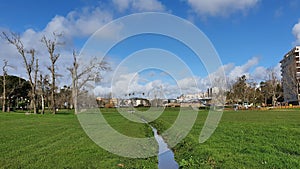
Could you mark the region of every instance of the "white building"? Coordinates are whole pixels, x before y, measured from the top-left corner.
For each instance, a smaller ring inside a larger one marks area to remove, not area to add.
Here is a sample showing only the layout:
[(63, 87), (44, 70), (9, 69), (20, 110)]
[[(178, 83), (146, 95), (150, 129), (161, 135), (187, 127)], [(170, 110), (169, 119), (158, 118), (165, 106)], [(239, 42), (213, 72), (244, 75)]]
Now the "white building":
[(197, 93), (193, 94), (183, 94), (177, 98), (178, 102), (190, 102), (194, 100), (198, 100), (204, 98), (206, 95), (203, 93)]
[(300, 100), (299, 86), (300, 78), (300, 58), (299, 54), (300, 50), (300, 46), (296, 46), (290, 51), (286, 54), (285, 54), (283, 59), (280, 61), (281, 65), (282, 79), (283, 90), (285, 102), (291, 103), (295, 103), (299, 104)]

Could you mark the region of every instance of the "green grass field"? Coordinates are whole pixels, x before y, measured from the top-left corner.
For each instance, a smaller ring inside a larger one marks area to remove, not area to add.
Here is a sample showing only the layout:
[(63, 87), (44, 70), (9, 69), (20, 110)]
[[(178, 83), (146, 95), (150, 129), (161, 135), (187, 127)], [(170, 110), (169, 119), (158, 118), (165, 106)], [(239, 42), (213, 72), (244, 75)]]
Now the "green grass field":
[[(199, 135), (205, 120), (207, 112), (200, 112), (195, 125), (189, 135), (174, 148), (176, 159), (183, 168), (300, 168), (300, 110), (277, 111), (272, 111), (225, 111), (218, 127), (215, 132), (209, 140), (202, 144), (198, 144)], [(172, 120), (172, 115), (165, 115), (164, 122), (167, 118)]]
[[(50, 114), (40, 115), (26, 115), (18, 113), (0, 113), (0, 168), (74, 168), (99, 168), (103, 169), (114, 168), (120, 168), (117, 164), (123, 164), (127, 168), (147, 168), (151, 169), (157, 167), (157, 161), (156, 157), (145, 159), (133, 159), (120, 157), (110, 153), (100, 148), (91, 140), (87, 136), (82, 129), (75, 115), (69, 112), (65, 112), (55, 115)], [(119, 129), (123, 128), (124, 133), (132, 136), (139, 137), (147, 132), (146, 125), (141, 125), (127, 121), (119, 122), (123, 117), (109, 110), (105, 115), (114, 120), (110, 120), (112, 126)]]
[[(296, 110), (243, 111), (225, 111), (218, 127), (215, 132), (209, 140), (202, 144), (198, 143), (199, 135), (207, 115), (207, 111), (200, 111), (197, 118), (196, 123), (188, 136), (173, 148), (176, 160), (182, 168), (300, 168), (300, 109)], [(0, 168), (99, 168), (103, 169), (112, 168), (121, 168), (117, 164), (124, 164), (124, 168), (157, 168), (157, 158), (153, 157), (145, 159), (133, 159), (121, 157), (110, 153), (102, 149), (89, 139), (82, 129), (75, 115), (68, 111), (64, 111), (56, 115), (47, 114), (43, 115), (24, 115), (24, 113), (0, 113)], [(147, 125), (130, 122), (117, 113), (115, 109), (103, 109), (104, 116), (115, 129), (124, 134), (135, 137), (145, 137), (152, 135), (151, 130)], [(162, 132), (170, 126), (176, 118), (179, 110), (175, 108), (168, 108), (158, 119), (151, 123)]]

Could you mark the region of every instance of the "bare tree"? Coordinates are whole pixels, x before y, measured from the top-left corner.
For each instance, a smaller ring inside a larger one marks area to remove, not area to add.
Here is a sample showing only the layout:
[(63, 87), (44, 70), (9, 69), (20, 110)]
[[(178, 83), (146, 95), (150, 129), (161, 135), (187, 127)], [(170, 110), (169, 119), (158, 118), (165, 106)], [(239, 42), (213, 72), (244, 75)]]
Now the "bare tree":
[(39, 91), (38, 89), (38, 95), (40, 96), (40, 100), (39, 102), (41, 105), (41, 114), (44, 114), (45, 112), (45, 106), (48, 106), (49, 105), (48, 101), (51, 85), (49, 83), (49, 75), (47, 74), (43, 75), (40, 71), (39, 78), (39, 79), (37, 83), (39, 87), (38, 86)]
[(41, 109), (41, 114), (44, 114), (45, 112), (45, 89), (44, 85), (45, 87), (43, 75), (40, 73), (40, 78), (38, 82), (40, 90), (39, 94), (40, 93), (41, 101), (41, 105), (42, 111)]
[(36, 111), (35, 113), (38, 113), (38, 106), (37, 91), (37, 78), (39, 67), (39, 62), (37, 58), (35, 61), (34, 77), (34, 84), (33, 82), (34, 86), (34, 90), (32, 90), (34, 96), (33, 100), (32, 104), (33, 102), (33, 107), (35, 107)]
[(283, 93), (281, 89), (281, 83), (279, 79), (277, 78), (276, 73), (274, 69), (275, 68), (268, 68), (267, 71), (268, 74), (266, 75), (268, 76), (266, 82), (269, 89), (267, 90), (269, 90), (269, 94), (272, 98), (272, 105), (275, 106), (276, 106), (276, 105), (278, 98), (282, 97)]
[(58, 38), (63, 35), (59, 34), (53, 33), (53, 39), (50, 39), (45, 36), (43, 36), (41, 41), (43, 42), (46, 47), (48, 51), (50, 60), (52, 65), (47, 68), (50, 70), (52, 79), (51, 94), (51, 99), (52, 113), (55, 114), (56, 114), (56, 77), (57, 76), (56, 72), (56, 68), (55, 66), (57, 61), (60, 56), (60, 54), (59, 53), (55, 53), (58, 45), (60, 45), (62, 44), (58, 42)]
[(91, 59), (88, 63), (89, 64), (79, 64), (78, 61), (78, 57), (77, 53), (73, 50), (73, 63), (71, 67), (67, 68), (69, 70), (72, 77), (72, 98), (74, 106), (75, 111), (75, 115), (79, 113), (78, 104), (78, 98), (80, 94), (81, 89), (89, 82), (92, 81), (100, 82), (101, 78), (100, 71), (105, 71), (110, 70), (110, 68), (107, 62), (102, 60), (102, 61), (97, 60), (97, 58), (95, 57)]
[(5, 112), (10, 112), (10, 108), (11, 104), (10, 106), (11, 100), (10, 102), (11, 97), (10, 99), (11, 94), (15, 92), (15, 91), (19, 86), (21, 84), (14, 84), (12, 89), (7, 90), (6, 85), (7, 87), (7, 74), (8, 76), (7, 71), (7, 67), (13, 67), (9, 65), (8, 66), (8, 61), (6, 60), (4, 60), (4, 64), (2, 68), (3, 74), (3, 81), (2, 79), (3, 85), (3, 92), (2, 96), (3, 98), (2, 107), (2, 111)]
[[(33, 110), (34, 114), (38, 113), (38, 108), (36, 100), (36, 77), (38, 69), (38, 63), (34, 64), (35, 60), (35, 49), (26, 50), (20, 37), (18, 34), (11, 32), (9, 37), (5, 32), (2, 32), (2, 36), (1, 37), (11, 44), (15, 46), (18, 52), (21, 56), (23, 60), (27, 74), (31, 88), (31, 93), (30, 97), (31, 101), (31, 105), (33, 105)], [(28, 54), (30, 55), (29, 59), (27, 55)]]

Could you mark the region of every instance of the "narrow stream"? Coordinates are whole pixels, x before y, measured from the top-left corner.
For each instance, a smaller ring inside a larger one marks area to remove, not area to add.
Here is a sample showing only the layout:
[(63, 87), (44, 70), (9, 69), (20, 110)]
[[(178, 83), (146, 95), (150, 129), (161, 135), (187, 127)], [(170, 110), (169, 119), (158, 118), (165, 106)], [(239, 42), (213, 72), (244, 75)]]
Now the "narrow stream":
[(158, 168), (161, 169), (177, 169), (179, 168), (178, 164), (175, 160), (174, 157), (174, 153), (168, 147), (167, 143), (163, 140), (162, 136), (158, 135), (157, 131), (158, 130), (150, 125), (154, 134), (154, 136), (159, 146), (158, 159)]
[(178, 163), (176, 162), (174, 158), (174, 154), (172, 150), (168, 148), (168, 145), (164, 140), (158, 133), (157, 129), (155, 128), (151, 125), (143, 118), (141, 118), (141, 120), (150, 126), (154, 134), (155, 139), (157, 142), (159, 147), (158, 156), (158, 168), (161, 169), (178, 169), (179, 167)]

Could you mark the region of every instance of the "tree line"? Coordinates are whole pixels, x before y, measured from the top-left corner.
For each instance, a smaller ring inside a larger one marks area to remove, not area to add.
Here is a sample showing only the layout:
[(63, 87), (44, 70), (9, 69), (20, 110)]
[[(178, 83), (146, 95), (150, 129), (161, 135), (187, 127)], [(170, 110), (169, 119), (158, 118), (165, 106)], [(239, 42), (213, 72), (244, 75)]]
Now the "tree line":
[(235, 104), (252, 103), (255, 107), (255, 105), (264, 106), (270, 105), (275, 106), (284, 101), (283, 94), (283, 90), (281, 81), (276, 75), (276, 71), (272, 68), (268, 68), (267, 71), (266, 79), (260, 82), (259, 83), (253, 80), (249, 79), (247, 79), (246, 75), (243, 75), (239, 77), (234, 81), (228, 82), (228, 87), (230, 89), (226, 92), (227, 102), (227, 103), (231, 104)]
[[(2, 112), (10, 111), (12, 97), (12, 93), (19, 93), (21, 88), (25, 87), (28, 92), (28, 96), (19, 96), (30, 102), (30, 108), (34, 114), (39, 113), (40, 108), (42, 115), (45, 111), (45, 105), (49, 106), (52, 113), (56, 115), (58, 106), (62, 104), (63, 100), (68, 100), (75, 110), (75, 114), (79, 113), (78, 104), (78, 99), (81, 94), (84, 93), (83, 88), (88, 82), (93, 81), (99, 82), (101, 79), (101, 72), (111, 70), (108, 62), (99, 59), (95, 56), (86, 64), (82, 63), (78, 61), (79, 55), (74, 48), (73, 53), (71, 51), (73, 60), (71, 65), (67, 69), (71, 76), (72, 81), (70, 87), (64, 86), (58, 94), (57, 77), (60, 76), (57, 71), (57, 64), (61, 55), (57, 49), (65, 44), (59, 40), (63, 39), (63, 35), (61, 34), (54, 33), (49, 37), (45, 35), (41, 37), (40, 43), (44, 46), (47, 51), (50, 63), (47, 67), (49, 72), (45, 74), (40, 69), (39, 60), (37, 54), (37, 50), (31, 47), (25, 46), (19, 34), (12, 32), (2, 32), (1, 37), (6, 42), (15, 47), (15, 48), (23, 62), (24, 67), (26, 71), (28, 81), (20, 78), (21, 83), (16, 83), (7, 79), (13, 78), (15, 81), (17, 77), (9, 76), (8, 73), (8, 69), (12, 67), (7, 60), (4, 60), (4, 65), (2, 69), (3, 74), (1, 79), (2, 103)], [(66, 99), (60, 99), (64, 97)]]

